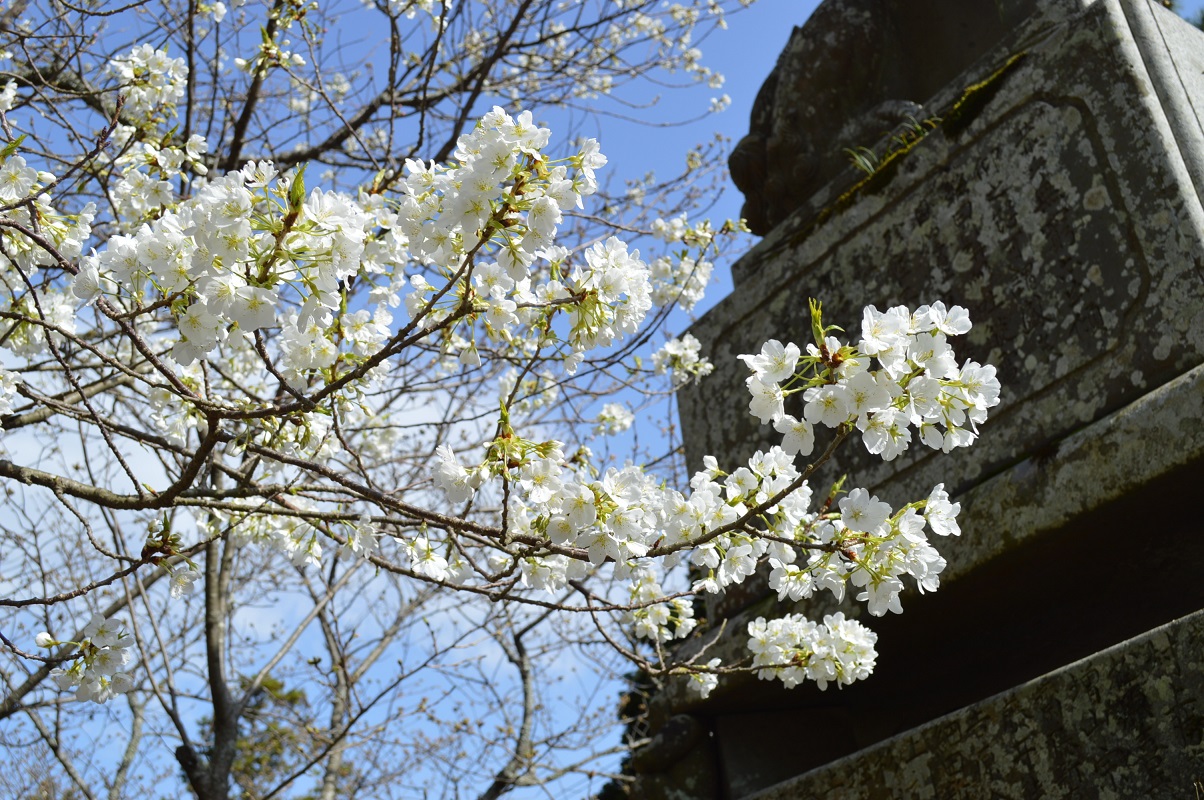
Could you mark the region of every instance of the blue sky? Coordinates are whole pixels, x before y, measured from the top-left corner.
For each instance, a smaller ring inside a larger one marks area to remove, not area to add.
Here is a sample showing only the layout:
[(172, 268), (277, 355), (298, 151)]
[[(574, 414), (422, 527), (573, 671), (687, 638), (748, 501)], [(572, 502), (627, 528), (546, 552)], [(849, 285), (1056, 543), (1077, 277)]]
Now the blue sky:
[[(576, 127), (575, 134), (596, 137), (609, 161), (601, 178), (616, 181), (611, 188), (616, 190), (624, 179), (637, 178), (650, 171), (666, 179), (681, 173), (687, 151), (694, 145), (712, 141), (716, 132), (728, 138), (728, 150), (748, 132), (752, 103), (787, 42), (793, 26), (802, 25), (818, 5), (820, 0), (756, 0), (748, 9), (736, 5), (727, 18), (728, 30), (718, 30), (695, 44), (703, 53), (702, 64), (726, 76), (724, 87), (715, 90), (702, 84), (682, 88), (629, 86), (624, 90), (624, 100), (651, 104), (645, 109), (615, 106), (622, 113), (650, 122), (646, 125), (607, 117), (594, 118)], [(710, 285), (693, 314), (700, 315), (731, 292), (730, 263), (734, 258), (717, 260)], [(743, 197), (729, 181), (713, 208), (692, 218), (709, 217), (716, 227), (727, 218), (739, 218)], [(555, 141), (562, 134), (556, 111), (534, 108), (536, 118), (548, 121)], [(679, 336), (690, 324), (685, 314), (677, 310), (667, 323), (666, 331)], [(712, 98), (727, 93), (732, 105), (722, 113), (706, 115)], [(736, 242), (731, 251), (736, 258), (756, 240), (749, 238), (743, 243)], [(662, 123), (694, 119), (702, 115), (703, 119), (683, 125), (667, 126)]]
[[(608, 120), (599, 132), (599, 139), (616, 175), (633, 176), (652, 170), (667, 177), (677, 171), (684, 162), (685, 153), (694, 144), (709, 141), (716, 132), (728, 137), (732, 146), (748, 131), (751, 108), (757, 93), (787, 42), (793, 27), (804, 23), (818, 4), (818, 0), (757, 0), (753, 5), (728, 15), (728, 29), (716, 32), (698, 45), (704, 54), (703, 63), (727, 77), (721, 90), (700, 86), (682, 90), (664, 89), (656, 106), (647, 112), (647, 119), (676, 120), (695, 118), (709, 107), (710, 98), (726, 93), (732, 98), (731, 106), (725, 111), (681, 127), (651, 128)], [(739, 216), (742, 197), (731, 184), (709, 215), (716, 224), (726, 218)], [(725, 265), (717, 265), (723, 273), (719, 284), (711, 287), (704, 305), (710, 305), (730, 289)]]

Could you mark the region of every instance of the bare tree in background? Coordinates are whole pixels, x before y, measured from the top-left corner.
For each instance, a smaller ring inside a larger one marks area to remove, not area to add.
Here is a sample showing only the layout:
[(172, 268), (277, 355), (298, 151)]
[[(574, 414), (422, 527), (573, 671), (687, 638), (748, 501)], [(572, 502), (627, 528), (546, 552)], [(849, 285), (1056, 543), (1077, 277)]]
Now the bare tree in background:
[[(554, 594), (524, 586), (513, 556), (540, 551), (496, 532), (501, 493), (451, 507), (429, 477), (437, 446), (478, 453), (496, 436), (497, 398), (508, 398), (512, 420), (573, 443), (594, 399), (647, 376), (616, 368), (625, 352), (614, 348), (565, 386), (546, 369), (551, 356), (478, 340), (481, 363), (464, 367), (454, 358), (470, 326), (393, 324), (375, 353), (342, 351), (338, 363), (281, 378), (279, 330), (265, 326), (186, 368), (164, 336), (197, 296), (196, 288), (156, 282), (140, 293), (109, 285), (86, 305), (71, 290), (84, 256), (135, 235), (210, 180), (256, 161), (284, 174), (303, 165), (308, 185), (348, 191), (387, 214), (403, 191), (406, 160), (452, 161), (459, 141), (495, 103), (584, 122), (609, 114), (649, 117), (623, 100), (629, 84), (713, 81), (694, 45), (724, 19), (717, 3), (601, 2), (196, 3), (12, 3), (0, 12), (0, 87), (11, 87), (3, 109), (5, 157), (45, 171), (34, 188), (0, 202), (0, 262), (5, 263), (0, 345), (17, 378), (4, 429), (0, 629), (5, 638), (0, 737), (7, 754), (1, 794), (39, 797), (175, 797), (184, 785), (198, 797), (489, 797), (603, 769), (618, 743), (609, 685), (617, 663), (596, 625), (618, 625), (603, 612), (562, 619), (555, 607), (608, 605), (584, 577)], [(713, 154), (699, 150), (684, 173), (662, 183), (635, 181), (561, 222), (560, 239), (581, 247), (619, 230), (634, 234), (710, 199)], [(78, 702), (55, 683), (83, 652), (77, 645), (32, 646), (38, 630), (60, 643), (84, 642), (92, 615), (121, 620), (129, 689), (102, 706)], [(448, 278), (429, 262), (391, 271), (371, 265), (340, 279), (341, 313), (362, 310), (415, 275)], [(326, 389), (364, 363), (387, 348), (386, 372), (350, 396)], [(461, 571), (457, 577), (422, 568), (414, 539), (433, 545)], [(286, 238), (293, 204), (254, 232), (294, 251), (305, 247)], [(366, 260), (394, 255), (387, 230), (369, 224)], [(555, 130), (560, 153), (571, 153), (573, 130)], [(139, 63), (126, 57), (141, 45), (162, 54)], [(174, 80), (176, 95), (153, 93)]]

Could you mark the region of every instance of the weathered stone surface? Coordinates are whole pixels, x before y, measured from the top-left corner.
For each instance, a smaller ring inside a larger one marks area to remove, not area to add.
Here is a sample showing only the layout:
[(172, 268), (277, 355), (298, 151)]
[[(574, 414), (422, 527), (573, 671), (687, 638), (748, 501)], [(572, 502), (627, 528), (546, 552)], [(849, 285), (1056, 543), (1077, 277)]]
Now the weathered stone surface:
[(1028, 683), (749, 797), (753, 800), (846, 800), (891, 798), (955, 800), (959, 798), (1113, 798), (1193, 798), (1204, 788), (1204, 612), (1197, 612)]
[(807, 338), (807, 296), (822, 297), (828, 322), (856, 327), (862, 305), (920, 304), (939, 298), (969, 306), (977, 327), (958, 346), (959, 355), (998, 365), (1004, 398), (976, 447), (938, 458), (920, 445), (887, 465), (846, 448), (837, 465), (861, 485), (890, 487), (890, 495), (906, 496), (958, 475), (962, 489), (1122, 406), (1204, 360), (1204, 212), (1182, 153), (1191, 143), (1180, 139), (1162, 109), (1118, 1), (1067, 2), (1051, 3), (1001, 48), (998, 59), (982, 66), (936, 101), (942, 109), (1018, 51), (1027, 54), (997, 85), (988, 104), (954, 136), (939, 128), (908, 152), (887, 183), (816, 224), (805, 209), (780, 226), (737, 265), (738, 288), (693, 328), (717, 368), (704, 384), (680, 394), (688, 460), (697, 465), (705, 452), (736, 461), (776, 441), (778, 435), (748, 414), (740, 353), (753, 352), (768, 338)]
[[(713, 735), (677, 763), (711, 757), (720, 796), (737, 799), (808, 771), (763, 797), (1190, 797), (1204, 751), (1198, 614), (1159, 638), (1141, 633), (1204, 607), (1204, 523), (1163, 498), (1192, 498), (1204, 477), (1204, 136), (1204, 35), (1149, 0), (1037, 0), (1035, 9), (973, 66), (923, 103), (945, 120), (871, 180), (842, 175), (818, 190), (735, 266), (736, 290), (693, 328), (717, 369), (702, 385), (681, 395), (683, 431), (692, 466), (707, 452), (730, 465), (779, 440), (748, 413), (740, 353), (755, 352), (766, 338), (808, 340), (807, 297), (822, 298), (827, 322), (857, 328), (862, 305), (918, 304), (940, 299), (970, 307), (976, 330), (954, 343), (960, 356), (997, 364), (1005, 395), (973, 448), (943, 456), (915, 446), (905, 457), (884, 465), (850, 442), (827, 475), (844, 473), (894, 504), (925, 495), (936, 482), (955, 483), (964, 536), (938, 544), (949, 563), (940, 593), (903, 596), (906, 614), (868, 621), (880, 635), (878, 674), (839, 693), (731, 675), (706, 702), (674, 683), (651, 701), (658, 720), (686, 711)], [(837, 607), (830, 599), (783, 606), (751, 581), (739, 597), (706, 606), (709, 633), (687, 647), (697, 648), (727, 626), (708, 652), (734, 662), (743, 656), (749, 619), (794, 611), (817, 615)], [(1128, 757), (1128, 733), (1155, 737), (1145, 759)], [(651, 797), (688, 797), (667, 781)], [(1091, 656), (1135, 636), (1126, 647)]]
[(636, 776), (628, 796), (652, 800), (718, 800), (721, 796), (717, 761), (713, 746), (712, 734), (695, 719), (685, 715), (677, 715), (671, 719), (642, 755), (638, 750), (635, 758), (640, 762), (633, 765)]
[(632, 765), (635, 770), (642, 773), (653, 773), (666, 771), (698, 745), (700, 739), (706, 735), (705, 729), (697, 719), (689, 715), (680, 714), (672, 717), (646, 745), (634, 751), (632, 755)]
[[(1090, 511), (1127, 497), (1137, 497), (1144, 506), (1162, 494), (1161, 485), (1176, 475), (1204, 467), (1204, 364), (1143, 396), (1116, 413), (1053, 444), (998, 475), (970, 489), (959, 498), (968, 528), (961, 538), (947, 542), (942, 549), (950, 563), (942, 577), (954, 580), (1025, 542), (1064, 529)], [(1117, 520), (1117, 524), (1132, 524), (1136, 532), (1145, 528), (1140, 517), (1132, 520)], [(1125, 555), (1118, 552), (1116, 567), (1123, 568)]]
[(1204, 96), (1204, 47), (1200, 46), (1200, 32), (1152, 4), (1129, 3), (1122, 6), (1128, 26), (1144, 65), (1152, 77), (1152, 86), (1166, 115), (1197, 192), (1204, 190), (1204, 126), (1201, 122), (1201, 100)]
[(747, 198), (742, 213), (754, 233), (765, 234), (850, 164), (844, 149), (868, 145), (902, 123), (923, 118), (923, 104), (1000, 40), (1019, 20), (1031, 12), (1035, 0), (829, 0), (820, 5), (802, 28), (797, 28), (755, 101), (748, 134), (738, 143), (730, 159), (732, 179)]

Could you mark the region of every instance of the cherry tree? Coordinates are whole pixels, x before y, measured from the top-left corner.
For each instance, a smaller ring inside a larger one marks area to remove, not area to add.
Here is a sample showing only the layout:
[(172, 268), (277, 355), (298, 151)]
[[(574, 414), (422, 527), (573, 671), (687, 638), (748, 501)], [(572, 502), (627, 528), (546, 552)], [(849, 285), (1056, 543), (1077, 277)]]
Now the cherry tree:
[[(0, 10), (0, 420), (5, 507), (0, 564), (4, 743), (14, 766), (2, 779), (13, 792), (118, 797), (185, 786), (197, 797), (495, 797), (523, 787), (578, 786), (612, 767), (620, 750), (606, 676), (637, 666), (653, 681), (687, 681), (704, 697), (727, 672), (748, 671), (786, 683), (849, 684), (873, 672), (874, 633), (853, 617), (757, 619), (748, 629), (748, 656), (729, 663), (669, 643), (702, 635), (692, 602), (765, 568), (782, 599), (851, 591), (872, 615), (900, 611), (904, 580), (935, 591), (944, 563), (925, 533), (957, 536), (956, 507), (942, 487), (898, 509), (840, 481), (812, 485), (812, 476), (847, 439), (891, 460), (913, 443), (946, 450), (971, 444), (999, 392), (992, 367), (956, 360), (947, 339), (970, 330), (966, 309), (936, 301), (918, 308), (865, 309), (858, 337), (842, 342), (813, 302), (811, 342), (772, 342), (746, 357), (751, 413), (783, 435), (782, 444), (734, 466), (711, 459), (686, 478), (671, 435), (622, 450), (605, 443), (711, 367), (692, 336), (666, 337), (667, 320), (699, 302), (720, 249), (742, 226), (697, 220), (716, 161), (705, 149), (692, 152), (681, 175), (608, 189), (600, 143), (571, 133), (573, 115), (616, 113), (628, 84), (672, 78), (720, 85), (695, 46), (727, 13), (719, 2), (320, 2), (75, 4), (50, 0)], [(545, 112), (566, 123), (563, 134), (543, 124)]]

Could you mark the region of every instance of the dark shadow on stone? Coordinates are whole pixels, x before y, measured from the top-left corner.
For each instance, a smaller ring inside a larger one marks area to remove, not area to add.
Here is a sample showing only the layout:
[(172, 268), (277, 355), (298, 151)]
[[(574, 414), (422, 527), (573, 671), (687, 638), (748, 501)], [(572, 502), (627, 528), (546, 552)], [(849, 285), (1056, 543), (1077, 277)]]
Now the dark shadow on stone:
[(1189, 498), (1204, 481), (1204, 463), (1195, 463), (1144, 491), (1081, 516), (1059, 533), (1041, 537), (995, 559), (932, 595), (904, 597), (905, 614), (866, 620), (880, 636), (878, 668), (871, 680), (840, 690), (821, 692), (810, 684), (786, 691), (778, 682), (758, 682), (707, 707), (718, 739), (723, 800), (735, 800), (1020, 684), (1204, 607), (1204, 582), (1199, 579), (1199, 565), (1204, 562), (1204, 521), (1182, 512), (1182, 502), (1160, 502), (1157, 498)]

